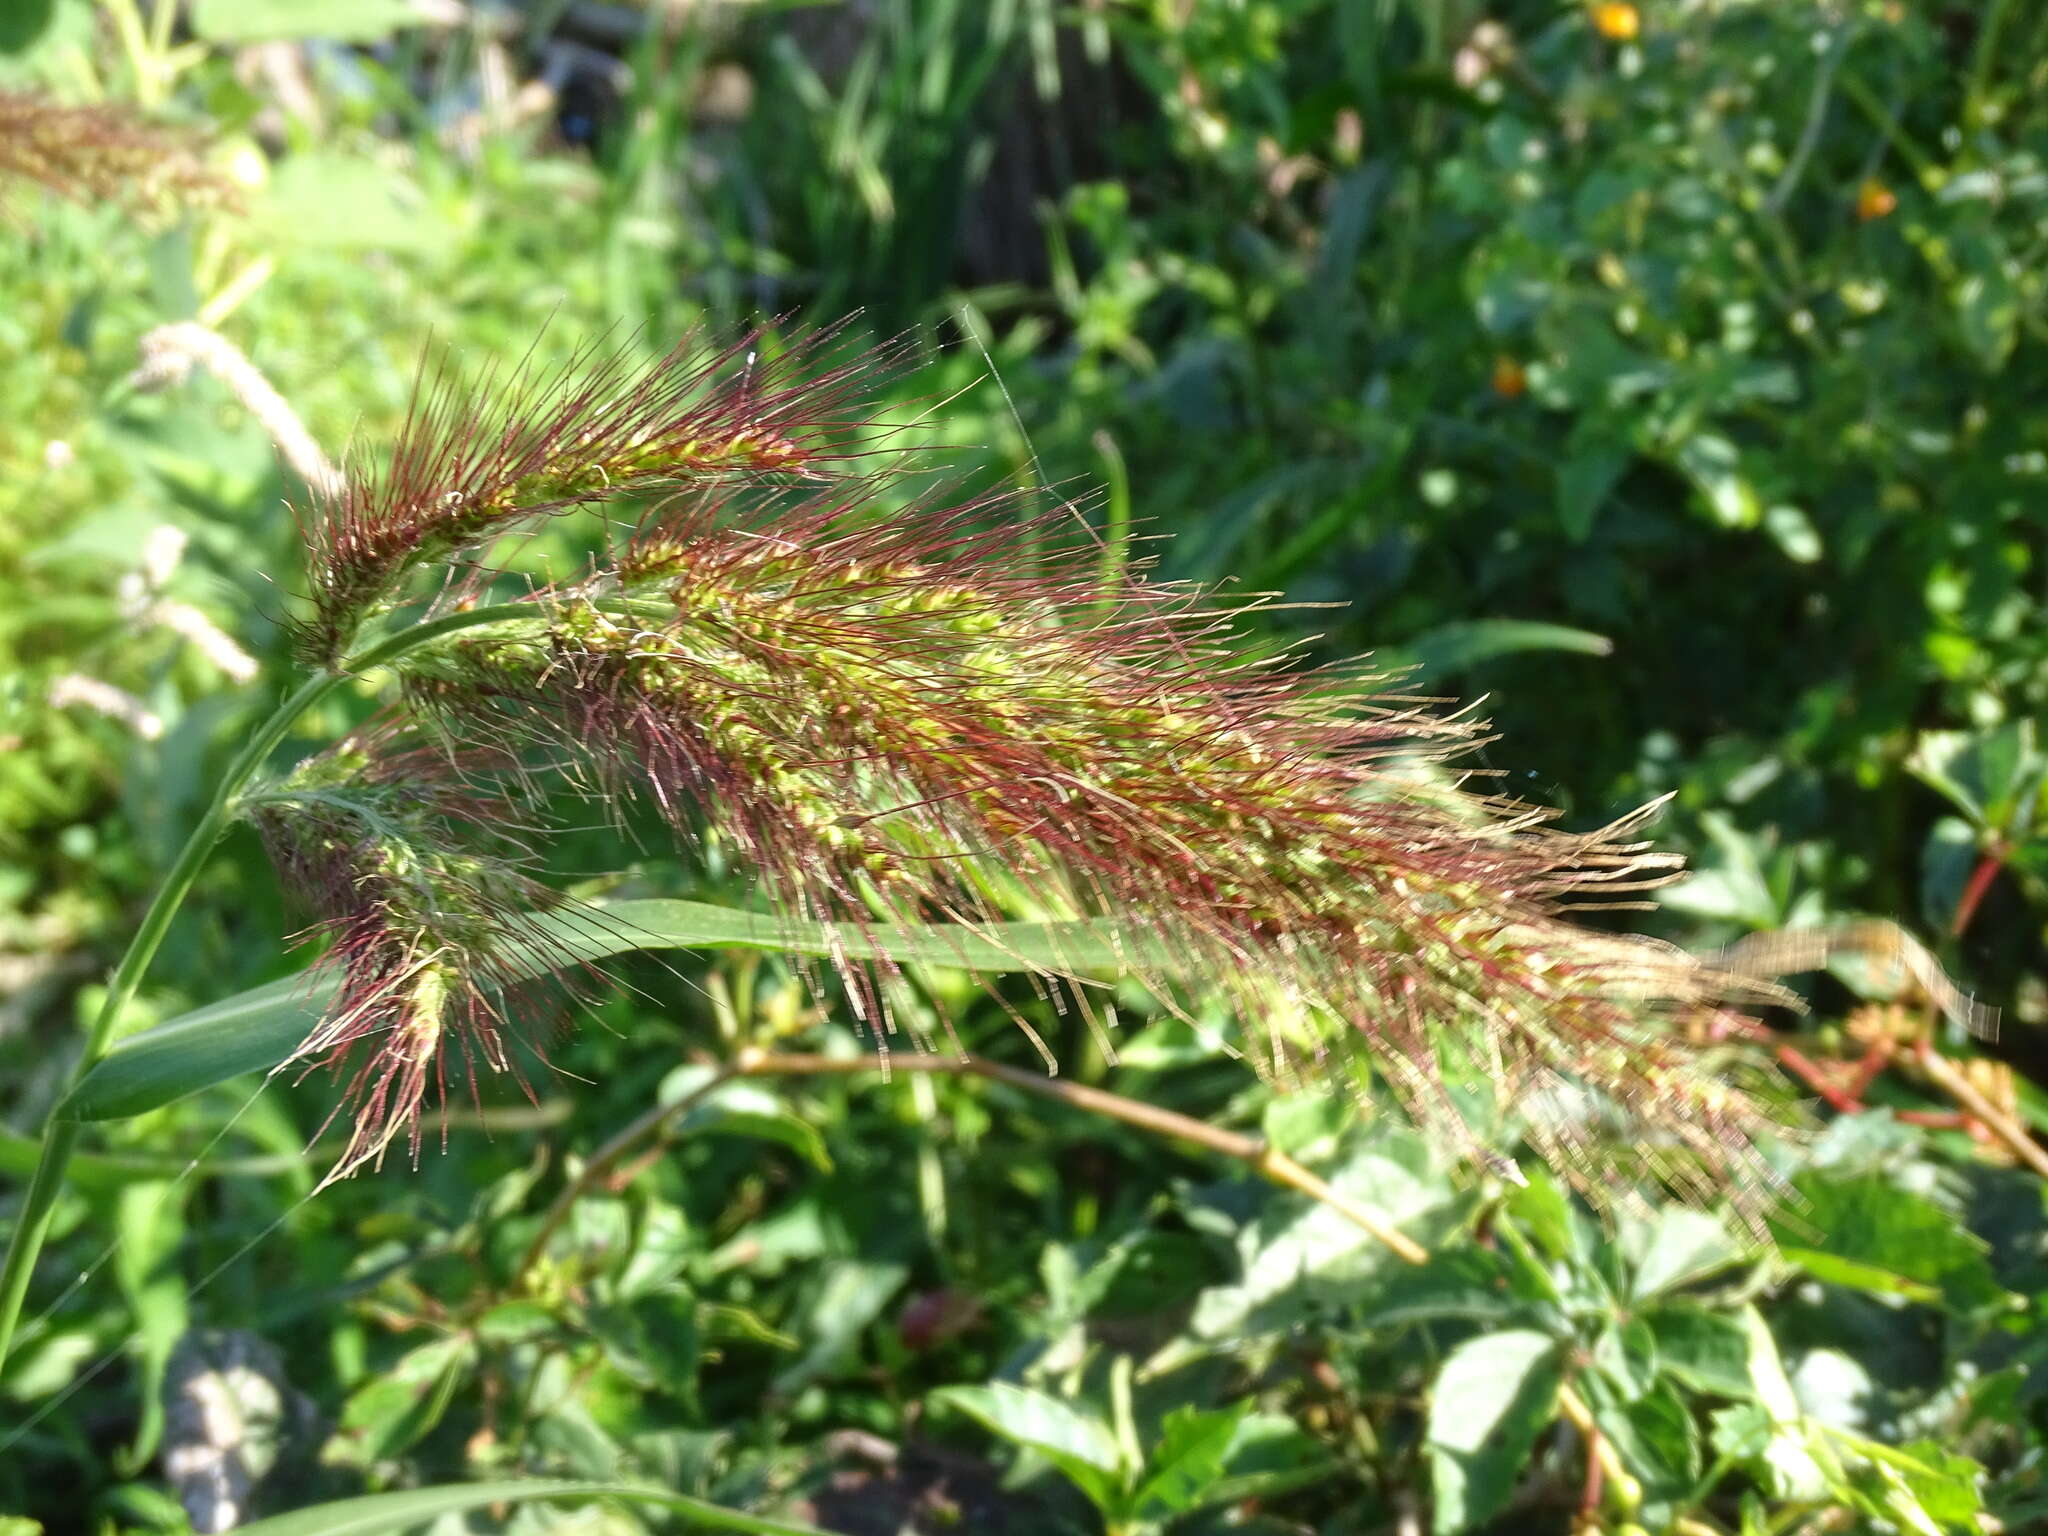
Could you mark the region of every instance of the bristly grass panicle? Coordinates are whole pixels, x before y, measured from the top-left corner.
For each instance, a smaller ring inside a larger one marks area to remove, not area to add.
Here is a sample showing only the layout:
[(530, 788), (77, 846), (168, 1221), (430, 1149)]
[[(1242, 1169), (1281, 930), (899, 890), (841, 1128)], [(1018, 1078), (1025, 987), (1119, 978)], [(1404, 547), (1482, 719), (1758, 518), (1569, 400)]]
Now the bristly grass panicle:
[(690, 337), (649, 367), (637, 366), (629, 349), (585, 348), (557, 370), (539, 370), (530, 358), (507, 378), (465, 385), (446, 361), (421, 373), (401, 438), (382, 476), (349, 475), (339, 489), (318, 496), (303, 522), (313, 614), (300, 630), (301, 654), (320, 664), (333, 664), (373, 612), (399, 596), (407, 573), (437, 565), (558, 512), (614, 499), (738, 477), (813, 478), (876, 445), (859, 407), (889, 356), (869, 356), (832, 366), (827, 357), (833, 333), (771, 351), (768, 332), (760, 331), (709, 355)]
[(0, 198), (11, 181), (30, 181), (77, 203), (115, 203), (132, 210), (233, 200), (230, 184), (204, 163), (197, 135), (150, 119), (119, 103), (65, 104), (35, 90), (0, 89)]
[[(1474, 738), (1471, 723), (1368, 691), (1356, 672), (1291, 673), (1238, 658), (1227, 618), (1182, 589), (1130, 579), (1105, 594), (1094, 548), (1064, 515), (1023, 520), (1009, 501), (923, 502), (885, 515), (867, 486), (824, 485), (795, 501), (731, 481), (667, 502), (594, 578), (540, 594), (532, 621), (454, 635), (417, 658), (411, 695), (453, 740), (546, 741), (596, 767), (611, 790), (640, 786), (687, 838), (711, 831), (733, 844), (782, 911), (807, 920), (988, 922), (1013, 914), (1124, 919), (1233, 997), (1253, 1059), (1286, 1078), (1335, 1049), (1361, 1046), (1409, 1107), (1479, 1151), (1445, 1089), (1447, 1059), (1461, 1056), (1508, 1106), (1543, 1107), (1522, 1131), (1583, 1184), (1601, 1181), (1586, 1122), (1619, 1115), (1642, 1128), (1635, 1151), (1665, 1181), (1700, 1199), (1765, 1176), (1753, 1144), (1767, 1122), (1755, 1101), (1701, 1065), (1671, 1024), (1679, 1013), (1758, 990), (1666, 946), (1577, 927), (1563, 909), (1667, 880), (1671, 862), (1632, 840), (1633, 820), (1591, 835), (1559, 833), (1542, 813), (1464, 788), (1442, 765)], [(854, 1011), (873, 1028), (889, 1027), (886, 967), (850, 960), (840, 967)], [(1154, 989), (1171, 998), (1177, 979), (1151, 966)]]
[(474, 1094), (479, 1066), (528, 1084), (518, 1056), (539, 1056), (534, 1017), (548, 1008), (547, 983), (513, 961), (517, 950), (548, 952), (537, 917), (563, 899), (523, 873), (525, 807), (479, 787), (479, 778), (399, 718), (387, 718), (350, 737), (243, 800), (291, 896), (309, 908), (327, 948), (314, 973), (336, 977), (335, 998), (297, 1059), (345, 1075), (344, 1108), (353, 1120), (350, 1140), (330, 1180), (377, 1162), (402, 1133), (418, 1157), (420, 1112), (429, 1099), (445, 1099), (451, 1055)]

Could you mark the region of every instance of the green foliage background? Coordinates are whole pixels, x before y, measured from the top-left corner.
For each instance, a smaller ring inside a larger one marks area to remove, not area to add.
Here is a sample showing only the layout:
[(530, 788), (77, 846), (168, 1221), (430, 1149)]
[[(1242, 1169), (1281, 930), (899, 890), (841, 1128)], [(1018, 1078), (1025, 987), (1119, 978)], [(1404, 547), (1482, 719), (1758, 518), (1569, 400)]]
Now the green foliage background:
[[(261, 432), (210, 379), (145, 396), (124, 386), (146, 329), (204, 311), (266, 371), (328, 446), (387, 444), (430, 339), (468, 368), (612, 331), (641, 344), (784, 312), (910, 336), (926, 365), (888, 387), (905, 416), (940, 400), (966, 476), (1102, 491), (1087, 515), (1136, 529), (1162, 573), (1318, 605), (1263, 614), (1264, 633), (1331, 657), (1377, 647), (1436, 690), (1486, 697), (1503, 786), (1586, 825), (1670, 793), (1659, 835), (1704, 868), (1645, 921), (1691, 945), (1871, 912), (1901, 919), (2008, 1015), (2001, 1052), (2038, 1072), (2048, 1003), (2044, 575), (2048, 15), (2000, 0), (1644, 0), (1640, 7), (1412, 0), (910, 0), (683, 9), (675, 26), (539, 3), (424, 27), (402, 5), (199, 0), (163, 29), (148, 9), (70, 1), (8, 13), (4, 79), (130, 100), (213, 128), (244, 207), (154, 221), (11, 190), (0, 241), (0, 1032), (9, 1203), (105, 968), (270, 682), (234, 687), (193, 647), (124, 613), (118, 586), (159, 524), (191, 538), (167, 594), (201, 608), (280, 677), (300, 496)], [(1432, 1247), (1419, 1270), (1242, 1168), (982, 1082), (918, 1077), (729, 1085), (666, 1128), (658, 1156), (582, 1199), (533, 1267), (521, 1262), (563, 1180), (615, 1130), (746, 1044), (863, 1048), (772, 956), (706, 951), (647, 961), (552, 1051), (563, 1072), (480, 1134), (470, 1113), (421, 1161), (311, 1195), (331, 1085), (238, 1082), (96, 1131), (0, 1395), (0, 1506), (59, 1529), (184, 1530), (164, 1477), (162, 1386), (175, 1349), (260, 1334), (294, 1394), (248, 1431), (258, 1507), (529, 1475), (635, 1485), (839, 1531), (1566, 1531), (1583, 1502), (1605, 1529), (2020, 1531), (2047, 1517), (2040, 1391), (2048, 1234), (2039, 1181), (1891, 1112), (1931, 1105), (1897, 1072), (1784, 1162), (1798, 1193), (1768, 1254), (1713, 1215), (1658, 1205), (1597, 1221), (1528, 1164), (1526, 1188), (1457, 1170), (1394, 1120), (1315, 1093), (1276, 1097), (1182, 1026), (1134, 1007), (1114, 1066), (1071, 1019), (1038, 1017), (1070, 1077), (1266, 1137)], [(288, 919), (253, 840), (225, 849), (175, 933), (132, 1029), (285, 974)], [(435, 1514), (437, 1530), (686, 1530), (701, 1510), (571, 1499)], [(1036, 1057), (970, 979), (932, 973), (971, 1048), (1023, 1065)], [(1846, 967), (1816, 984), (1808, 1054), (1847, 1050), (1838, 1021), (1894, 981)], [(159, 740), (50, 698), (76, 672), (130, 689), (165, 723)], [(1568, 1381), (1643, 1496), (1585, 1495), (1586, 1436), (1559, 1417)], [(646, 860), (625, 892), (742, 900), (744, 874)], [(558, 109), (520, 120), (501, 93), (584, 43)], [(559, 567), (580, 547), (567, 528), (528, 552)], [(595, 834), (562, 867), (604, 868)]]

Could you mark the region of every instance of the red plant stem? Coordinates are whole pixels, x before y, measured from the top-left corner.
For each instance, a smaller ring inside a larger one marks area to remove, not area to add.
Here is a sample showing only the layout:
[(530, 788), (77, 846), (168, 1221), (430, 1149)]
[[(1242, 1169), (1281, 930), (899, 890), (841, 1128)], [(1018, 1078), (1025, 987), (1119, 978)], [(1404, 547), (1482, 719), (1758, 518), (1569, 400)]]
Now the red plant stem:
[(1854, 1099), (1860, 1103), (1871, 1084), (1892, 1058), (1897, 1043), (1888, 1036), (1880, 1036), (1870, 1047), (1860, 1061), (1846, 1091)]
[(1598, 1428), (1594, 1427), (1587, 1436), (1587, 1459), (1585, 1476), (1579, 1511), (1582, 1521), (1594, 1520), (1600, 1510), (1605, 1480), (1601, 1453), (1604, 1447), (1604, 1437)]
[(1950, 926), (1950, 936), (1959, 937), (1965, 932), (1986, 892), (2001, 870), (2007, 849), (2003, 841), (1994, 843), (1979, 859), (1958, 901)]
[(1823, 1068), (1790, 1045), (1779, 1045), (1776, 1054), (1781, 1065), (1817, 1093), (1837, 1112), (1846, 1114), (1859, 1113), (1865, 1108), (1858, 1097), (1845, 1091), (1830, 1079)]

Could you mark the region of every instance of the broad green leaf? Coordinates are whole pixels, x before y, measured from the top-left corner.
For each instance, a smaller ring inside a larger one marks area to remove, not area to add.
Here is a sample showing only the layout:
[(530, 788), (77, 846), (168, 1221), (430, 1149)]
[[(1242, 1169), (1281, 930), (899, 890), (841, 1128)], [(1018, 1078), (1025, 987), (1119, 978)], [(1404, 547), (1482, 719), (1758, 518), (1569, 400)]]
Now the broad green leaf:
[(779, 1144), (818, 1170), (829, 1172), (833, 1166), (824, 1139), (817, 1129), (795, 1114), (786, 1111), (772, 1114), (707, 1106), (702, 1113), (694, 1112), (684, 1118), (679, 1127), (684, 1132), (743, 1137)]
[(1757, 1399), (1772, 1421), (1783, 1425), (1799, 1418), (1801, 1410), (1773, 1338), (1761, 1313), (1754, 1304), (1746, 1304), (1734, 1314), (1748, 1340), (1750, 1377)]
[(1696, 1282), (1742, 1261), (1746, 1251), (1718, 1220), (1702, 1212), (1676, 1205), (1663, 1208), (1650, 1223), (1630, 1226), (1624, 1237), (1625, 1253), (1634, 1260), (1629, 1295), (1633, 1301), (1645, 1301)]
[(475, 1358), (475, 1342), (460, 1334), (413, 1348), (389, 1370), (371, 1379), (349, 1396), (328, 1454), (336, 1463), (366, 1467), (403, 1452), (436, 1426)]
[(315, 150), (289, 156), (278, 167), (263, 197), (251, 207), (250, 222), (267, 239), (289, 248), (310, 246), (336, 252), (395, 251), (430, 257), (454, 244), (456, 229), (405, 171), (373, 161)]
[(1927, 731), (1919, 734), (1907, 762), (1908, 770), (1949, 801), (1977, 826), (2016, 838), (2030, 831), (2048, 780), (2048, 758), (2039, 749), (2033, 720), (2024, 719), (1980, 731)]
[(1504, 1507), (1526, 1465), (1537, 1436), (1555, 1418), (1557, 1390), (1563, 1379), (1559, 1341), (1533, 1330), (1511, 1330), (1474, 1337), (1451, 1352), (1431, 1389), (1427, 1436), (1435, 1493), (1435, 1531), (1446, 1534), (1484, 1523)]
[(1213, 1501), (1225, 1470), (1227, 1456), (1253, 1403), (1245, 1398), (1229, 1409), (1207, 1411), (1184, 1405), (1165, 1415), (1158, 1447), (1151, 1453), (1142, 1483), (1131, 1505), (1140, 1518), (1182, 1513)]
[[(782, 1145), (820, 1171), (830, 1171), (833, 1165), (824, 1139), (815, 1126), (789, 1110), (777, 1096), (757, 1083), (728, 1082), (691, 1108), (673, 1127), (679, 1135), (729, 1135), (769, 1141)], [(712, 1067), (691, 1063), (673, 1071), (663, 1080), (658, 1097), (662, 1103), (675, 1103), (700, 1089), (716, 1075)]]
[(1871, 1173), (1848, 1178), (1806, 1177), (1796, 1181), (1803, 1207), (1774, 1221), (1782, 1256), (1822, 1281), (1964, 1311), (1999, 1302), (2005, 1294), (1989, 1267), (1986, 1245), (1936, 1205), (1881, 1174)]
[(1010, 1442), (1042, 1454), (1074, 1482), (1101, 1509), (1111, 1509), (1118, 1501), (1125, 1471), (1115, 1439), (1106, 1426), (1045, 1393), (1001, 1382), (984, 1385), (949, 1387), (932, 1395), (933, 1402), (954, 1407)]
[(690, 1257), (702, 1249), (683, 1210), (668, 1203), (654, 1200), (646, 1209), (632, 1255), (613, 1283), (621, 1300), (656, 1294), (670, 1286), (684, 1270)]
[(1509, 1253), (1472, 1246), (1435, 1248), (1424, 1265), (1395, 1267), (1356, 1304), (1360, 1322), (1378, 1330), (1420, 1322), (1463, 1320), (1493, 1327), (1540, 1321), (1555, 1293), (1544, 1285), (1545, 1277)]
[(1751, 1303), (1734, 1314), (1748, 1337), (1750, 1374), (1758, 1402), (1721, 1411), (1713, 1416), (1716, 1453), (1749, 1460), (1761, 1469), (1774, 1492), (1781, 1497), (1808, 1500), (1820, 1499), (1827, 1487), (1827, 1476), (1808, 1446), (1798, 1402), (1774, 1340), (1759, 1310)]
[(1331, 1474), (1333, 1463), (1328, 1449), (1288, 1417), (1277, 1414), (1252, 1413), (1242, 1419), (1225, 1454), (1225, 1476), (1208, 1490), (1208, 1504), (1233, 1504), (1246, 1499), (1267, 1499), (1322, 1480)]
[(684, 1529), (739, 1532), (754, 1536), (828, 1536), (816, 1527), (744, 1514), (671, 1492), (626, 1484), (552, 1480), (512, 1480), (433, 1487), (341, 1500), (265, 1519), (238, 1528), (240, 1536), (398, 1536), (449, 1515), (496, 1505), (560, 1499), (601, 1499), (642, 1504), (672, 1511), (684, 1517)]
[(476, 1337), (487, 1343), (506, 1344), (526, 1342), (554, 1331), (560, 1326), (552, 1311), (541, 1303), (529, 1300), (514, 1300), (499, 1303), (485, 1311), (475, 1322)]
[(1803, 509), (1789, 504), (1777, 504), (1768, 508), (1764, 515), (1764, 528), (1788, 558), (1802, 564), (1809, 564), (1819, 560), (1825, 550), (1823, 542), (1811, 519)]
[(1655, 1338), (1659, 1370), (1691, 1389), (1734, 1399), (1749, 1399), (1756, 1393), (1750, 1366), (1748, 1334), (1743, 1325), (1729, 1315), (1681, 1303), (1653, 1309), (1643, 1315)]
[[(1235, 1282), (1203, 1290), (1185, 1336), (1173, 1341), (1145, 1364), (1148, 1374), (1174, 1367), (1204, 1340), (1233, 1349), (1252, 1336), (1294, 1327), (1320, 1303), (1347, 1304), (1356, 1300), (1363, 1284), (1385, 1272), (1406, 1269), (1378, 1242), (1330, 1206), (1276, 1193), (1262, 1207), (1258, 1220), (1237, 1234), (1242, 1276)], [(1454, 1201), (1454, 1192), (1420, 1136), (1402, 1131), (1375, 1137), (1327, 1176), (1332, 1186), (1395, 1225), (1411, 1231)]]
[(1720, 855), (1713, 865), (1697, 869), (1682, 881), (1659, 894), (1660, 904), (1703, 917), (1729, 920), (1760, 929), (1786, 926), (1786, 905), (1765, 863), (1769, 843), (1740, 829), (1731, 819), (1715, 811), (1702, 814), (1701, 825), (1715, 844)]
[(0, 5), (0, 53), (23, 53), (37, 42), (50, 23), (54, 10), (54, 0), (8, 0), (8, 4)]
[(1920, 912), (1927, 932), (1939, 932), (1954, 919), (1980, 856), (1979, 837), (1968, 822), (1957, 816), (1941, 816), (1929, 828), (1920, 853)]
[[(1674, 1388), (1666, 1383), (1628, 1402), (1619, 1401), (1610, 1393), (1603, 1393), (1592, 1404), (1598, 1426), (1609, 1437), (1631, 1473), (1643, 1483), (1652, 1503), (1677, 1495), (1699, 1478), (1702, 1462), (1700, 1435), (1695, 1419)], [(1656, 1527), (1664, 1522), (1652, 1519), (1645, 1522)]]
[[(1157, 942), (1133, 936), (1110, 921), (997, 924), (975, 929), (954, 925), (902, 926), (806, 923), (696, 902), (634, 899), (556, 913), (539, 918), (541, 942), (507, 956), (507, 972), (528, 974), (543, 968), (543, 955), (559, 964), (643, 950), (751, 949), (827, 957), (840, 953), (984, 972), (1116, 973), (1136, 963), (1165, 966), (1169, 960)], [(310, 1034), (333, 990), (331, 978), (304, 975), (280, 980), (186, 1014), (124, 1040), (80, 1082), (61, 1107), (63, 1117), (80, 1120), (118, 1119), (140, 1114), (237, 1076), (277, 1069)]]
[(2017, 344), (2024, 307), (2022, 295), (2008, 271), (2003, 249), (1995, 240), (1983, 237), (1957, 242), (1969, 268), (1959, 275), (1951, 290), (1960, 335), (1985, 373), (2002, 371)]
[(1935, 1441), (1921, 1440), (1896, 1449), (1867, 1442), (1868, 1451), (1889, 1482), (1886, 1513), (1925, 1531), (1936, 1533), (1975, 1532), (1985, 1529), (1979, 1518), (1985, 1511), (1980, 1486), (1985, 1469), (1972, 1458), (1949, 1450)]

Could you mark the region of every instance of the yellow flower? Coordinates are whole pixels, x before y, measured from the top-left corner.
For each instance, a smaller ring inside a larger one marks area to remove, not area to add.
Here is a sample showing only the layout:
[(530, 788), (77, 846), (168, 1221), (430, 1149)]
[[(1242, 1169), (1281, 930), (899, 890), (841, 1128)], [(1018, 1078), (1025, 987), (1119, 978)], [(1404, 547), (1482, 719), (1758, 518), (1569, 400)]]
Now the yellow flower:
[(1636, 40), (1640, 32), (1641, 24), (1639, 12), (1634, 4), (1615, 2), (1592, 5), (1590, 12), (1593, 25), (1602, 36), (1612, 41), (1625, 42)]

